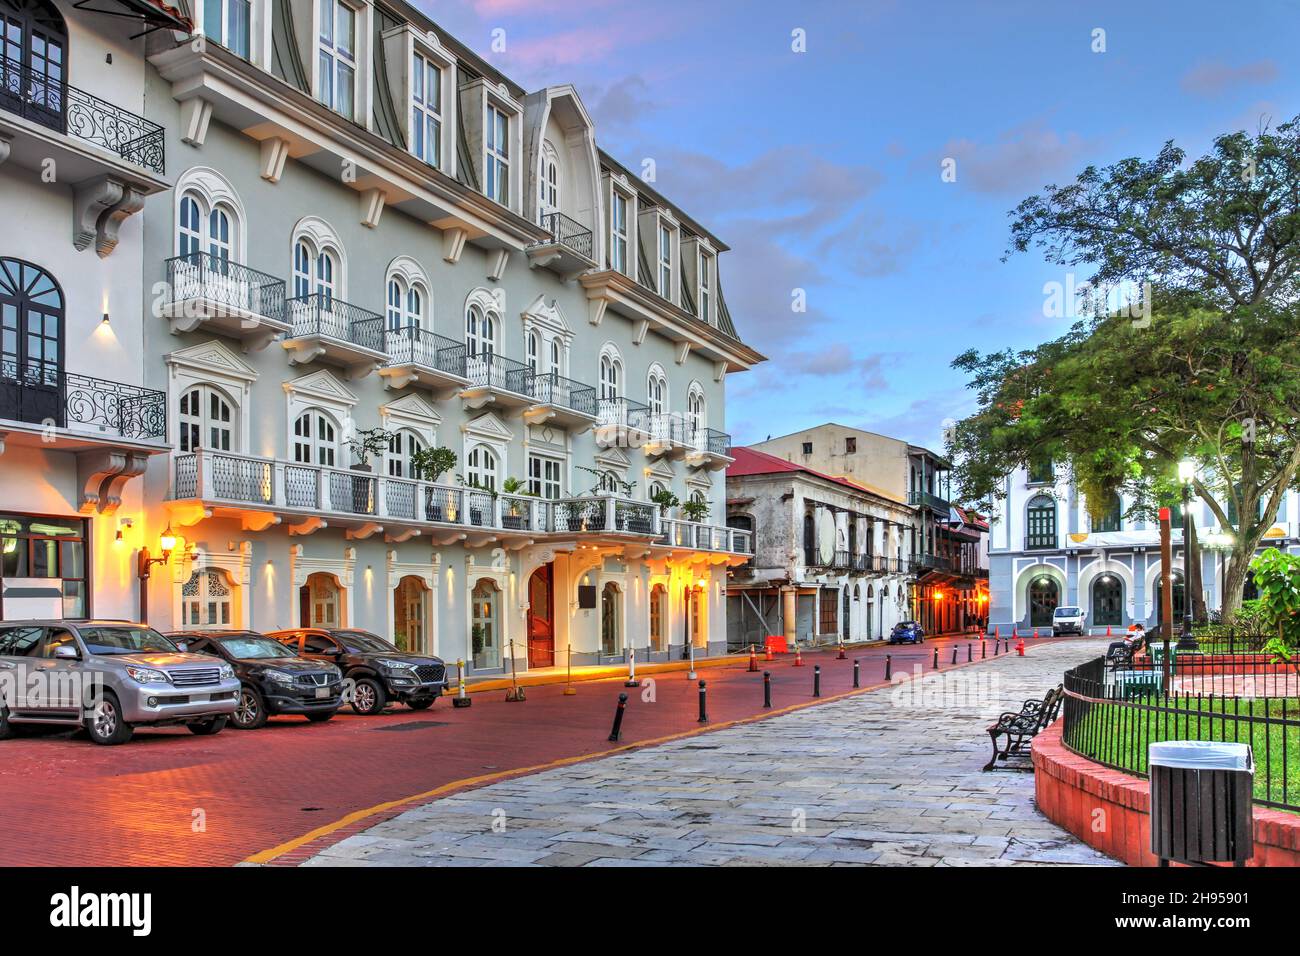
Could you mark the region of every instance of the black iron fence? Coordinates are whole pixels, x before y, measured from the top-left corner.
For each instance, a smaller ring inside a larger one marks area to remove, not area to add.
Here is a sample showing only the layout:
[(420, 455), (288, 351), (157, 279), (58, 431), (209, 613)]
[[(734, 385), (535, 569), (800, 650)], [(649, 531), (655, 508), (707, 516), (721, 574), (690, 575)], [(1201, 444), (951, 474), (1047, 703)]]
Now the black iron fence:
[(540, 218), (540, 225), (551, 233), (556, 241), (588, 259), (593, 259), (593, 241), (592, 232), (574, 220), (559, 212), (544, 213)]
[(133, 440), (162, 439), (166, 433), (166, 394), (160, 391), (63, 371), (49, 366), (24, 365), (7, 359), (0, 363), (0, 418), (32, 424), (49, 424), (55, 427), (100, 433)]
[(246, 313), (277, 321), (284, 321), (285, 303), (285, 280), (209, 253), (195, 252), (166, 259), (167, 287), (165, 304), (178, 304), (190, 302), (206, 302), (238, 314)]
[(290, 337), (322, 336), (349, 343), (377, 352), (383, 352), (385, 345), (384, 319), (377, 314), (323, 293), (315, 293), (286, 300), (291, 326)]
[(596, 388), (553, 372), (533, 373), (531, 393), (539, 403), (565, 407), (586, 415), (596, 416), (597, 410)]
[(68, 84), (59, 76), (35, 69), (29, 64), (6, 57), (0, 57), (0, 109), (60, 133), (72, 136), (114, 153), (129, 162), (162, 175), (165, 171), (165, 131), (160, 125)]
[(1065, 672), (1062, 741), (1074, 753), (1108, 767), (1146, 777), (1148, 745), (1170, 739), (1244, 743), (1252, 746), (1256, 767), (1253, 796), (1258, 804), (1300, 812), (1300, 683), (1294, 665), (1278, 662), (1263, 654), (1233, 660), (1221, 655), (1171, 654), (1167, 675), (1160, 649), (1137, 663), (1114, 663), (1099, 657)]
[(389, 328), (384, 336), (390, 365), (418, 365), (463, 379), (466, 374), (466, 345), (414, 325), (408, 325), (400, 328)]

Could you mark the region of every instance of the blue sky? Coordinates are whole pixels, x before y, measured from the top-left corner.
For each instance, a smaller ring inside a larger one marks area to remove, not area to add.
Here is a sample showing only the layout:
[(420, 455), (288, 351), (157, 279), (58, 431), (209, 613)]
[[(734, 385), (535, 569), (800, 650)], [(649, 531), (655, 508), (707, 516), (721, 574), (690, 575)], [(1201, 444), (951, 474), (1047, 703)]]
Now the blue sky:
[[(1044, 317), (1044, 282), (1067, 282), (1065, 271), (1027, 253), (1002, 264), (1011, 207), (1047, 183), (1069, 181), (1082, 167), (1155, 152), (1169, 138), (1197, 156), (1219, 132), (1281, 123), (1300, 112), (1300, 86), (1293, 60), (1300, 8), (1283, 0), (1250, 4), (1248, 14), (1207, 0), (1100, 2), (774, 2), (770, 0), (622, 0), (416, 0), (438, 22), (527, 88), (573, 82), (594, 116), (601, 146), (632, 167), (654, 158), (659, 189), (732, 246), (720, 265), (724, 292), (743, 338), (771, 361), (728, 380), (727, 427), (741, 444), (831, 420), (939, 447), (942, 422), (972, 409), (970, 395), (948, 362), (965, 348), (1025, 347), (1064, 332), (1070, 319)], [(794, 289), (806, 290), (807, 312), (791, 311)], [(956, 160), (956, 182), (942, 181), (941, 163)], [(806, 34), (806, 53), (791, 51), (794, 29)], [(1105, 30), (1105, 52), (1093, 52), (1095, 29)], [(492, 51), (493, 30), (504, 30), (504, 51)]]

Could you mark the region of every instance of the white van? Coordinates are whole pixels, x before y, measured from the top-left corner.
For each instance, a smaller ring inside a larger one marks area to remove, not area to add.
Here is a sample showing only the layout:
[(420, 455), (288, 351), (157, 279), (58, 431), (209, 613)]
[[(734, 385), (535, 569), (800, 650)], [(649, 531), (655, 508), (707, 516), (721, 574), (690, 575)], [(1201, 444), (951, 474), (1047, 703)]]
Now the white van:
[(1052, 626), (1052, 632), (1054, 637), (1070, 634), (1084, 635), (1085, 621), (1086, 615), (1082, 608), (1074, 606), (1059, 606), (1054, 610)]

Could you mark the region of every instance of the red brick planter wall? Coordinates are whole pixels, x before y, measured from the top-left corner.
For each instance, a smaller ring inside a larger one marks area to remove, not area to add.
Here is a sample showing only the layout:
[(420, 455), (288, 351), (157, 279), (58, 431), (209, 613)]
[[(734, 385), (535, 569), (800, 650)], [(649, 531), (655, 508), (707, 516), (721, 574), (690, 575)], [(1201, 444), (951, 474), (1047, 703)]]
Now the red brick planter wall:
[[(1032, 749), (1037, 805), (1046, 816), (1094, 848), (1131, 866), (1154, 866), (1159, 862), (1149, 851), (1149, 788), (1146, 780), (1100, 766), (1067, 750), (1061, 742), (1060, 720), (1035, 738)], [(1300, 866), (1300, 815), (1259, 807), (1255, 809), (1255, 853), (1248, 866)]]

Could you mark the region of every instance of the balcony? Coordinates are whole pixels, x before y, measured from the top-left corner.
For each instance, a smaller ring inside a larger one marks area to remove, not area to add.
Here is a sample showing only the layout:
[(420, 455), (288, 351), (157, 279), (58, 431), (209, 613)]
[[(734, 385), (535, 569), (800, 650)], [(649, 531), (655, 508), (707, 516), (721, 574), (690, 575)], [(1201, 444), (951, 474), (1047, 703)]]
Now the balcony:
[(685, 462), (688, 466), (715, 471), (723, 469), (734, 460), (729, 454), (731, 446), (731, 435), (712, 428), (691, 428), (690, 435), (692, 442), (685, 455)]
[[(26, 63), (0, 56), (0, 111), (18, 118), (33, 128), (11, 126), (7, 119), (0, 117), (0, 132), (22, 129), (26, 132), (49, 131), (76, 142), (80, 159), (65, 163), (63, 157), (52, 156), (58, 161), (61, 181), (75, 182), (93, 175), (116, 170), (120, 161), (152, 174), (148, 179), (161, 179), (165, 173), (165, 131), (160, 125), (38, 71)], [(81, 143), (115, 157), (108, 168), (94, 166), (95, 153), (80, 148)], [(16, 143), (13, 151), (20, 152)]]
[(534, 406), (536, 402), (533, 385), (535, 374), (529, 365), (493, 352), (472, 352), (466, 355), (466, 378), (469, 384), (461, 390), (460, 395), (468, 408), (479, 409), (493, 404), (505, 410)]
[(690, 453), (697, 451), (695, 442), (696, 432), (692, 422), (686, 417), (676, 413), (666, 412), (647, 416), (647, 437), (643, 447), (647, 456), (654, 459), (663, 458), (671, 460), (682, 460)]
[(440, 397), (465, 388), (469, 383), (466, 373), (466, 345), (414, 325), (388, 330), (385, 334), (385, 350), (389, 358), (387, 363), (378, 370), (388, 388), (399, 389), (414, 384), (428, 388)]
[(642, 447), (649, 438), (649, 424), (651, 413), (649, 407), (626, 397), (601, 398), (597, 403), (597, 426), (595, 430), (596, 443), (602, 447), (635, 448)]
[(917, 491), (909, 491), (908, 496), (908, 504), (913, 507), (926, 507), (936, 514), (947, 517), (950, 511), (950, 504), (948, 500), (929, 492)]
[(560, 212), (551, 212), (540, 216), (540, 225), (551, 234), (550, 238), (532, 244), (526, 250), (532, 267), (548, 268), (566, 280), (595, 267), (593, 234), (591, 230)]
[(247, 348), (257, 350), (264, 348), (275, 336), (289, 331), (290, 326), (285, 317), (285, 284), (283, 280), (211, 254), (198, 252), (166, 259), (166, 289), (159, 313), (169, 320), (171, 330), (174, 334), (202, 329), (237, 339)]
[(282, 342), (292, 364), (303, 364), (318, 360), (343, 367), (348, 379), (362, 378), (386, 361), (384, 320), (381, 316), (323, 293), (314, 293), (288, 299), (286, 305), (290, 328)]
[[(42, 443), (55, 447), (84, 446), (87, 438), (94, 442), (161, 443), (166, 440), (166, 396), (164, 392), (68, 372), (31, 366), (22, 369), (10, 358), (0, 363), (0, 430), (12, 438), (27, 425)], [(50, 441), (45, 440), (46, 430), (51, 427), (57, 430)], [(11, 423), (19, 426), (13, 431)]]
[(312, 465), (202, 450), (173, 456), (172, 494), (167, 504), (172, 520), (183, 526), (214, 516), (240, 519), (247, 530), (262, 530), (283, 522), (292, 535), (305, 535), (328, 526), (344, 528), (350, 538), (364, 538), (383, 531), (387, 541), (403, 541), (415, 535), (426, 535), (433, 544), (463, 543), (473, 548), (497, 541), (520, 547), (540, 538), (601, 540), (616, 546), (632, 541), (655, 547), (728, 553), (752, 554), (753, 533), (661, 517), (658, 505), (609, 494), (553, 500)]
[(1053, 550), (1058, 548), (1058, 542), (1055, 534), (1049, 535), (1030, 535), (1025, 537), (1025, 551), (1032, 551)]
[(551, 372), (547, 373), (534, 373), (532, 377), (531, 390), (536, 403), (525, 412), (525, 419), (534, 424), (550, 423), (560, 427), (584, 430), (597, 422), (596, 388)]

